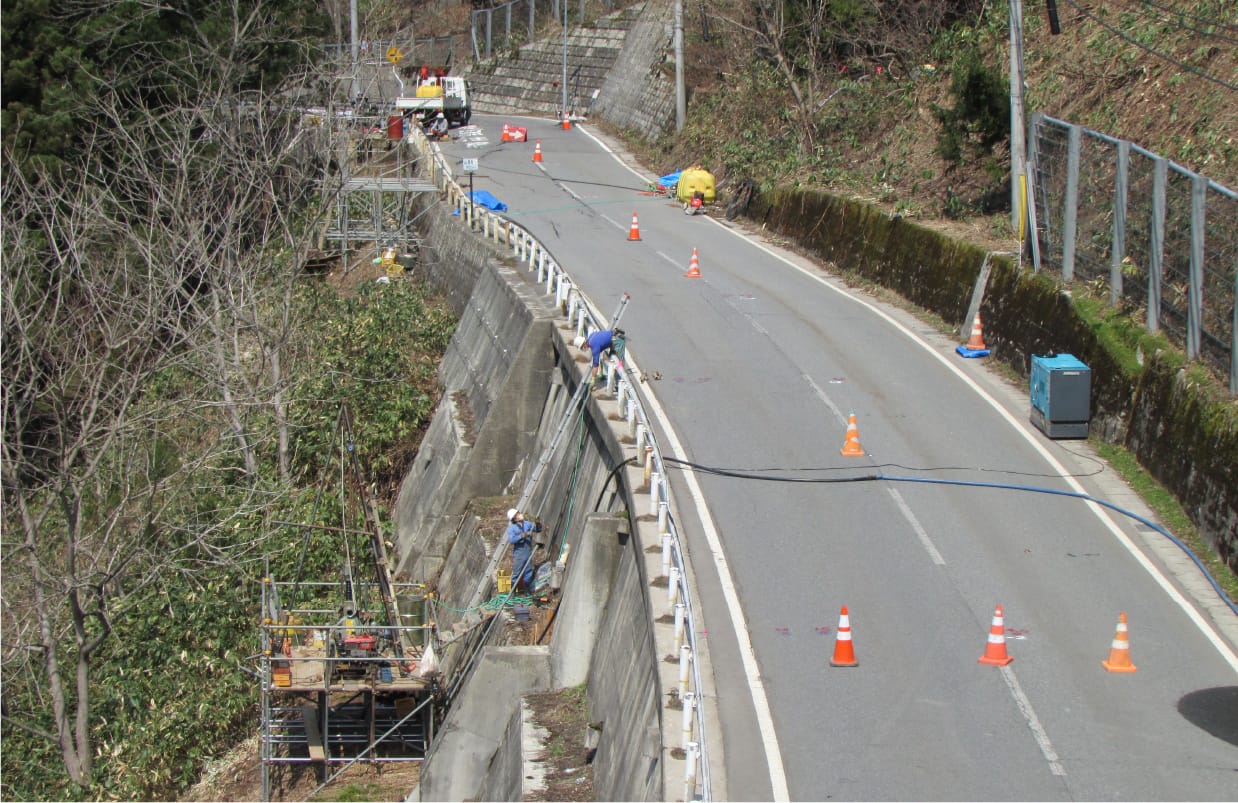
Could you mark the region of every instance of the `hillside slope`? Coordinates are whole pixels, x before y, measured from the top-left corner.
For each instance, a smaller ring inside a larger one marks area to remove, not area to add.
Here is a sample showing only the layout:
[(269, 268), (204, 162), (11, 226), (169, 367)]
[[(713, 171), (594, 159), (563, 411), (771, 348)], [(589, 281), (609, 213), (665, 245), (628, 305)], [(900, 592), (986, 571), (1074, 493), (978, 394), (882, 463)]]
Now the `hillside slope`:
[[(871, 52), (858, 48), (818, 69), (819, 83), (810, 87), (817, 137), (813, 154), (798, 153), (791, 93), (768, 59), (753, 58), (755, 35), (746, 6), (721, 0), (710, 5), (707, 35), (702, 18), (688, 15), (685, 29), (690, 120), (682, 135), (666, 137), (644, 156), (662, 168), (702, 160), (723, 179), (752, 178), (760, 184), (795, 182), (870, 200), (922, 221), (953, 220), (947, 227), (981, 244), (1009, 244), (1009, 149), (1005, 138), (991, 149), (965, 149), (961, 163), (949, 163), (936, 152), (942, 127), (933, 110), (957, 105), (950, 85), (960, 62), (977, 57), (988, 76), (1003, 82), (1010, 72), (1007, 5), (987, 6), (936, 33), (926, 47)], [(1025, 13), (1026, 113), (1040, 112), (1134, 142), (1232, 188), (1238, 183), (1238, 6), (1213, 0), (1184, 3), (1173, 7), (1129, 0), (1072, 1), (1061, 6), (1061, 35), (1051, 35), (1042, 7)]]

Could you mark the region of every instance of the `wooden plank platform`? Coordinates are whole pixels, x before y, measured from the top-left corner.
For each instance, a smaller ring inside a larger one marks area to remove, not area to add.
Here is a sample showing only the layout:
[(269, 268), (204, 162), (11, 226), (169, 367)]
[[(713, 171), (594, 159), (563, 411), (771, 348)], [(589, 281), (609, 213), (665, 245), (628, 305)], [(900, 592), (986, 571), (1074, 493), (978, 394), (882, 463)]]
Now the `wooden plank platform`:
[(312, 705), (305, 705), (300, 708), (307, 737), (310, 760), (317, 762), (325, 762), (326, 758), (321, 727), (319, 723), (317, 707)]

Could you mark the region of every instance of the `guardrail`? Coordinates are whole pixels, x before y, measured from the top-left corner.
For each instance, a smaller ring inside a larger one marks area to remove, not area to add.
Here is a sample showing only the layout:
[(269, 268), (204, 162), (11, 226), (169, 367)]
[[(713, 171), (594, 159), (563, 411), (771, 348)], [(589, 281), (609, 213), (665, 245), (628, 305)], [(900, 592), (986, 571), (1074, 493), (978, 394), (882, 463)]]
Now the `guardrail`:
[[(612, 356), (604, 368), (608, 391), (614, 395), (637, 451), (643, 458), (644, 473), (649, 489), (649, 515), (656, 517), (662, 548), (662, 576), (667, 579), (666, 612), (674, 617), (675, 654), (679, 655), (679, 679), (676, 694), (682, 705), (680, 747), (685, 755), (684, 800), (712, 800), (708, 739), (702, 705), (697, 704), (703, 687), (698, 662), (692, 657), (697, 655), (695, 606), (687, 580), (687, 565), (678, 526), (670, 512), (670, 490), (667, 471), (647, 414), (626, 367)], [(467, 190), (458, 184), (438, 145), (429, 141), (419, 129), (408, 134), (408, 139), (424, 156), (430, 181), (436, 185), (464, 223), (477, 234), (509, 249), (537, 278), (548, 296), (554, 294), (556, 306), (575, 322), (577, 337), (605, 327), (604, 316), (593, 306), (543, 244), (525, 228), (473, 202)], [(663, 745), (668, 745), (667, 724), (664, 718)]]

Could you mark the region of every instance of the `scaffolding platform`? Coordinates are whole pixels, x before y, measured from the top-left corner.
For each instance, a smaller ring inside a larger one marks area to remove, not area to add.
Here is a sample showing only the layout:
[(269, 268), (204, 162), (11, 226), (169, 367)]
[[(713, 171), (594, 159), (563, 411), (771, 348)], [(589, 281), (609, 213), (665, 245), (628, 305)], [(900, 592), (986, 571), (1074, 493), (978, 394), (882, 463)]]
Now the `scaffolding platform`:
[(348, 580), (349, 603), (338, 605), (339, 583), (281, 583), (269, 578), (263, 584), (260, 674), (261, 684), (261, 755), (264, 799), (269, 799), (271, 770), (283, 765), (317, 765), (322, 782), (349, 763), (423, 762), (433, 738), (436, 695), (440, 692), (433, 678), (422, 678), (419, 665), (431, 632), (424, 615), (424, 585)]

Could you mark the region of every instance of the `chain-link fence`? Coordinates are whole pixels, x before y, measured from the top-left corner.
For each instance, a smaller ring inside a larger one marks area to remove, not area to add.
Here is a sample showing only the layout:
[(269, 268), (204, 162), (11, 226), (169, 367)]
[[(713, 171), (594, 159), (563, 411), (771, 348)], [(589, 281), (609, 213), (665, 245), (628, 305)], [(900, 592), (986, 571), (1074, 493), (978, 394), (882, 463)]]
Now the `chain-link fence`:
[(1108, 295), (1110, 302), (1143, 314), (1148, 331), (1162, 331), (1192, 359), (1204, 361), (1229, 380), (1230, 394), (1238, 395), (1238, 193), (1129, 142), (1036, 113), (1032, 119), (1028, 158), (1034, 219), (1033, 263), (1036, 270), (1057, 270), (1066, 283), (1083, 282)]

